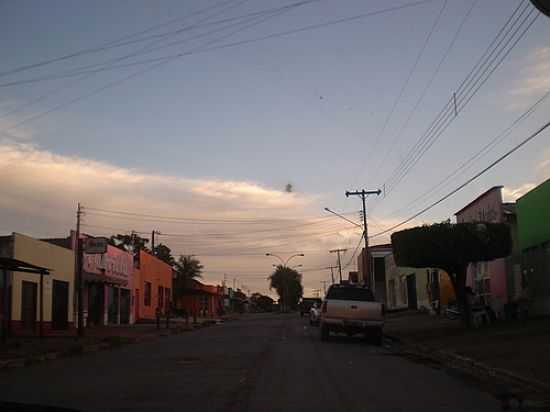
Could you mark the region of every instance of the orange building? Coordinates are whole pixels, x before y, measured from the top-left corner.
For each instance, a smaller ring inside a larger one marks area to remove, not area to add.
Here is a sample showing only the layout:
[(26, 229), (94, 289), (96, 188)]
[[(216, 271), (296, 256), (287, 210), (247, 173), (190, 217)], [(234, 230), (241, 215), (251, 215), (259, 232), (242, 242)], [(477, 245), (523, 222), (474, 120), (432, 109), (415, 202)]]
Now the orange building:
[(156, 318), (156, 311), (159, 307), (163, 316), (170, 307), (172, 292), (172, 267), (156, 257), (142, 250), (141, 250), (135, 262), (134, 275), (134, 288), (135, 292), (134, 297), (135, 303), (134, 307), (136, 320), (152, 320)]
[(223, 288), (216, 286), (203, 284), (193, 278), (181, 297), (176, 302), (176, 308), (184, 311), (190, 316), (195, 316), (211, 318), (218, 316), (223, 312)]

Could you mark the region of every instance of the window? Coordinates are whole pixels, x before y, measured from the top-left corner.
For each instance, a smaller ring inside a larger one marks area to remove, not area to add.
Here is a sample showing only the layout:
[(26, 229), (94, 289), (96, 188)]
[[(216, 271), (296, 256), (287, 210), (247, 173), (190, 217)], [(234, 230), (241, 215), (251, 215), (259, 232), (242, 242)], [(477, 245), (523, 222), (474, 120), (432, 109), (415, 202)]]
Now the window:
[(171, 292), (170, 288), (165, 288), (165, 293), (164, 291), (165, 298), (165, 302), (166, 310), (169, 310), (170, 308), (170, 300), (171, 300), (170, 296)]
[(164, 289), (162, 286), (158, 286), (158, 308), (162, 309), (164, 305)]
[(151, 283), (149, 282), (144, 282), (144, 305), (147, 306), (151, 306)]
[(327, 299), (338, 300), (363, 301), (374, 301), (374, 297), (372, 293), (369, 289), (364, 288), (342, 287), (331, 287), (328, 292)]

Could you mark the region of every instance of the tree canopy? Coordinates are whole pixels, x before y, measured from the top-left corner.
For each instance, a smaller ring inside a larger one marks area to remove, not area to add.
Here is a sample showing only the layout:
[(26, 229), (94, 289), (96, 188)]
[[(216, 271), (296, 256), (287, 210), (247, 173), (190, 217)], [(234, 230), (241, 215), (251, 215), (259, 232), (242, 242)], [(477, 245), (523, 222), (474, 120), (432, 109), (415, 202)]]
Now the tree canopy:
[(171, 266), (174, 266), (176, 262), (174, 258), (171, 253), (171, 249), (165, 245), (161, 243), (154, 247), (154, 255), (158, 258)]
[(296, 308), (300, 299), (303, 294), (303, 289), (301, 281), (301, 275), (296, 270), (280, 265), (279, 265), (270, 277), (270, 288), (275, 289), (280, 298), (284, 309)]
[(118, 248), (125, 251), (133, 252), (141, 250), (149, 250), (145, 245), (150, 241), (135, 234), (118, 234), (110, 237), (109, 244)]
[(467, 297), (466, 281), (468, 264), (473, 262), (488, 261), (507, 256), (510, 254), (512, 246), (511, 234), (508, 225), (500, 223), (465, 223), (453, 224), (447, 222), (438, 224), (421, 226), (394, 233), (391, 237), (395, 261), (397, 265), (414, 267), (419, 268), (430, 267), (443, 269), (448, 273), (458, 301), (461, 306), (465, 323), (469, 326), (471, 322), (471, 309)]
[(192, 256), (181, 255), (174, 265), (175, 271), (175, 276), (173, 284), (175, 296), (176, 298), (180, 297), (185, 289), (189, 288), (191, 280), (202, 277), (202, 272), (203, 266), (198, 259)]
[(486, 261), (510, 255), (512, 242), (509, 228), (506, 224), (492, 223), (462, 223), (456, 224), (442, 223), (417, 227), (394, 233), (391, 237), (396, 264), (401, 266), (420, 267), (436, 267), (446, 270), (449, 274), (455, 273), (463, 266), (471, 262)]

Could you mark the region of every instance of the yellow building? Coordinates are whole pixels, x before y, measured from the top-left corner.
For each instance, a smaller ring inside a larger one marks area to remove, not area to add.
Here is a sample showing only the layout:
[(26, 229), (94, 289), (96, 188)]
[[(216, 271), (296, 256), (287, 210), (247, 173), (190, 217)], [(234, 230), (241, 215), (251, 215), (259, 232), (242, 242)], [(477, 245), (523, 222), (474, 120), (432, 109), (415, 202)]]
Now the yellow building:
[(435, 302), (439, 302), (441, 307), (446, 307), (450, 301), (454, 299), (454, 291), (449, 277), (447, 273), (441, 269), (429, 268), (413, 268), (396, 266), (393, 255), (385, 256), (386, 273), (387, 305), (388, 309), (423, 309), (433, 310)]
[[(0, 256), (9, 257), (49, 269), (49, 275), (43, 276), (43, 329), (45, 334), (50, 334), (57, 330), (69, 329), (73, 324), (74, 275), (75, 259), (73, 251), (59, 246), (17, 233), (8, 236), (0, 237)], [(38, 323), (40, 319), (40, 275), (30, 273), (12, 272), (8, 278), (8, 287), (11, 297), (11, 304), (9, 316), (11, 318), (10, 327), (13, 334), (36, 334), (38, 330)]]

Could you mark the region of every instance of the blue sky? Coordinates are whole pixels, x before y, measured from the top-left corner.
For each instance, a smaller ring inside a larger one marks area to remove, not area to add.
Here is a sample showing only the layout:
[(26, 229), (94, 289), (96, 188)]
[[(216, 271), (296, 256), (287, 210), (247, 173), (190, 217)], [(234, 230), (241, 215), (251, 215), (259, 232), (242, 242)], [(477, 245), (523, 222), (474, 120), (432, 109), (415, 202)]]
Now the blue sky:
[[(233, 216), (241, 218), (282, 218), (300, 221), (322, 216), (324, 206), (343, 211), (359, 210), (359, 201), (344, 198), (345, 189), (380, 187), (462, 81), (518, 4), (517, 0), (479, 0), (424, 99), (396, 145), (390, 145), (434, 71), (472, 1), (431, 1), (414, 7), (264, 41), (184, 57), (9, 131), (10, 126), (146, 67), (134, 66), (90, 75), (0, 88), (0, 126), (4, 171), (3, 185), (14, 186), (0, 206), (6, 219), (0, 222), (1, 231), (19, 231), (34, 235), (65, 233), (73, 224), (72, 211), (77, 200), (92, 206), (174, 216)], [(201, 21), (208, 22), (292, 3), (283, 1), (132, 1), (113, 2), (27, 1), (0, 3), (0, 72), (102, 44), (179, 17), (183, 19), (147, 34), (162, 33)], [(416, 207), (394, 216), (388, 215), (428, 189), (505, 128), (550, 87), (546, 74), (550, 64), (550, 20), (541, 15), (492, 77), (400, 185), (386, 199), (373, 201), (371, 232), (379, 230), (417, 211)], [(291, 10), (217, 42), (213, 42), (233, 28), (139, 57), (157, 57), (224, 43), (248, 39), (404, 4), (406, 1), (321, 0)], [(550, 142), (546, 133), (441, 206), (436, 207), (415, 223), (445, 219), (491, 185), (504, 184), (510, 192), (537, 183), (549, 176)], [(151, 43), (145, 42), (87, 55), (0, 78), (0, 83), (57, 74), (82, 66), (110, 61)], [(550, 106), (546, 103), (467, 173), (454, 180), (417, 207), (445, 193), (541, 125)], [(250, 273), (249, 286), (263, 288), (253, 274), (267, 270), (265, 260), (240, 257), (204, 258), (212, 280), (219, 280), (218, 272)], [(300, 238), (289, 249), (318, 251), (303, 262), (313, 269), (332, 262), (325, 248), (342, 243), (354, 248), (357, 237), (353, 232), (327, 239)], [(442, 16), (386, 128), (374, 144), (428, 34), (443, 6)], [(142, 193), (118, 179), (121, 175), (163, 181), (157, 186), (150, 182)], [(145, 222), (102, 222), (90, 222), (119, 228), (150, 230)], [(207, 27), (156, 41), (159, 46), (213, 29)], [(1, 116), (31, 100), (57, 90), (56, 94), (13, 114)], [(66, 179), (84, 164), (94, 178), (78, 177), (69, 185)], [(181, 199), (169, 189), (180, 183), (194, 188)], [(177, 252), (193, 253), (199, 245), (172, 243)], [(28, 177), (39, 163), (48, 168), (41, 180)], [(15, 157), (32, 163), (15, 173), (12, 161)], [(289, 181), (296, 191), (281, 202), (281, 192)], [(217, 250), (218, 245), (206, 236), (200, 250)], [(19, 209), (20, 202), (51, 205), (47, 212), (43, 207)], [(326, 273), (311, 271), (309, 286), (313, 287)], [(201, 234), (200, 230), (167, 227), (165, 231)], [(31, 197), (45, 187), (39, 200)], [(246, 251), (251, 245), (238, 237)], [(282, 238), (293, 231), (281, 231)]]

